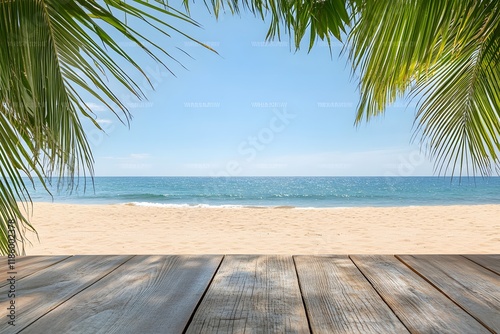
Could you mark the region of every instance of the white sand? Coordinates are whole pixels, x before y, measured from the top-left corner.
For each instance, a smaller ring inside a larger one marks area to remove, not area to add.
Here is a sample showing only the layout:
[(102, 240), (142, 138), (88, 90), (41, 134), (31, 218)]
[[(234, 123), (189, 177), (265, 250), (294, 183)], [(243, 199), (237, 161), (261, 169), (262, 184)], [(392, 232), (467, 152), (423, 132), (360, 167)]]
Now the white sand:
[(356, 254), (368, 253), (391, 254), (412, 253), (417, 254), (444, 253), (500, 253), (500, 205), (412, 207), (386, 208), (281, 209), (265, 208), (178, 208), (144, 207), (129, 205), (74, 205), (43, 203), (35, 203), (31, 221), (39, 234), (39, 242), (34, 234), (27, 234), (33, 245), (26, 245), (26, 255), (79, 254), (218, 254), (258, 253), (277, 254)]

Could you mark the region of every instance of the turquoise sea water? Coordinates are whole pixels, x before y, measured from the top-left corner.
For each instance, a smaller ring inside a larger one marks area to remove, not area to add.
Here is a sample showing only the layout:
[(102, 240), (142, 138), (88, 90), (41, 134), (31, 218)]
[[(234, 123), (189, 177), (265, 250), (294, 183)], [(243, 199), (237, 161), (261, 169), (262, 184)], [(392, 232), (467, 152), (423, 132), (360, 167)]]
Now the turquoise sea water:
[(436, 177), (238, 177), (228, 178), (206, 177), (95, 177), (94, 186), (87, 180), (87, 190), (83, 192), (83, 181), (80, 181), (79, 187), (70, 194), (52, 189), (53, 199), (37, 185), (37, 191), (31, 195), (34, 201), (52, 201), (61, 203), (99, 204), (122, 203), (132, 203), (136, 205), (165, 206), (247, 206), (254, 207), (265, 206), (278, 207), (282, 206), (297, 207), (351, 207), (374, 206), (413, 206), (436, 205), (491, 204), (500, 204), (500, 177), (467, 179), (462, 180)]

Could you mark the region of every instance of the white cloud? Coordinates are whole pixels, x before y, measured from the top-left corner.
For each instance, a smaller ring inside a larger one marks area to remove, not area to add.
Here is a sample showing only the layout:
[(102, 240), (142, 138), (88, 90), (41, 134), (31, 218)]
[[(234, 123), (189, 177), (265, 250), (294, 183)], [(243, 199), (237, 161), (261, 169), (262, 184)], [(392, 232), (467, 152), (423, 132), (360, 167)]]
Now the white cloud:
[(120, 164), (117, 166), (121, 169), (132, 170), (144, 170), (152, 168), (150, 164), (146, 164), (140, 163), (141, 164), (133, 163), (122, 163), (124, 164)]
[(90, 110), (94, 112), (101, 112), (106, 111), (109, 109), (104, 105), (91, 102), (85, 102), (85, 103)]
[(136, 153), (134, 154), (130, 154), (126, 156), (104, 156), (100, 158), (103, 159), (110, 160), (125, 161), (129, 161), (142, 160), (150, 158), (152, 156), (148, 153)]
[(249, 164), (242, 163), (242, 175), (267, 175), (272, 176), (285, 175), (324, 176), (410, 176), (433, 175), (432, 166), (427, 157), (417, 149), (407, 148), (396, 148), (392, 149), (387, 149), (366, 151), (344, 152), (325, 152), (309, 154), (301, 154), (267, 158), (261, 158), (257, 157), (253, 163)]
[(112, 120), (108, 119), (96, 119), (96, 122), (102, 125), (103, 124), (112, 124), (113, 122)]
[(136, 160), (139, 160), (146, 159), (150, 157), (150, 154), (146, 153), (137, 153), (133, 154), (131, 154), (130, 153), (129, 158)]
[(103, 156), (96, 160), (103, 162), (102, 164), (98, 163), (96, 165), (96, 175), (121, 176), (144, 176), (153, 173), (154, 175), (154, 165), (150, 163), (151, 154), (146, 153), (135, 153), (122, 156)]
[(99, 175), (167, 175), (190, 176), (225, 176), (229, 175), (238, 176), (417, 176), (434, 175), (432, 164), (427, 157), (414, 147), (402, 147), (385, 149), (360, 151), (340, 151), (322, 152), (307, 154), (294, 154), (270, 157), (266, 156), (258, 156), (251, 162), (246, 161), (244, 157), (237, 156), (213, 160), (195, 164), (187, 164), (179, 161), (167, 163), (163, 162), (147, 153), (134, 153), (122, 156), (113, 156), (101, 157), (101, 161), (109, 161), (100, 166)]

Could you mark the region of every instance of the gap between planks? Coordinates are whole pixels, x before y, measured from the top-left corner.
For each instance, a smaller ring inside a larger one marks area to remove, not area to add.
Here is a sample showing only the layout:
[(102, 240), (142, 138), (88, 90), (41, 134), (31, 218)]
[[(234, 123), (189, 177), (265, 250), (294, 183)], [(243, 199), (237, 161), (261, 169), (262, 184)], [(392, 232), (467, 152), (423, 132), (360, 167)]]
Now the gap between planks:
[(191, 324), (196, 313), (207, 293), (214, 280), (215, 277), (219, 271), (220, 268), (226, 257), (226, 255), (223, 255), (213, 275), (201, 297), (196, 305), (187, 322), (185, 327), (182, 332), (182, 334), (185, 334)]

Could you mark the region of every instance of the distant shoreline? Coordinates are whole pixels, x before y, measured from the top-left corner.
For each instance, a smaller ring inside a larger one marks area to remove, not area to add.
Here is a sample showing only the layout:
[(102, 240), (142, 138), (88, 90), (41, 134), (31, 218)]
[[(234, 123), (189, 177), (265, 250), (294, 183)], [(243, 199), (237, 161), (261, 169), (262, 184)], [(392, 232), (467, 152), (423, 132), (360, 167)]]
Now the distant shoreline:
[(134, 202), (122, 203), (86, 203), (77, 201), (73, 202), (69, 201), (65, 202), (33, 201), (33, 204), (40, 203), (40, 204), (80, 206), (117, 206), (150, 207), (170, 209), (253, 209), (286, 209), (309, 210), (320, 210), (353, 209), (364, 209), (368, 208), (379, 209), (401, 208), (436, 207), (451, 207), (455, 206), (459, 207), (468, 206), (500, 206), (500, 204), (494, 203), (459, 204), (438, 204), (416, 205), (410, 205), (404, 204), (397, 206), (368, 206), (335, 206), (313, 207), (307, 207), (286, 205), (272, 206), (268, 206), (262, 205), (258, 206), (246, 205), (211, 205), (203, 204), (191, 205), (186, 203), (184, 204), (147, 203), (138, 203)]

